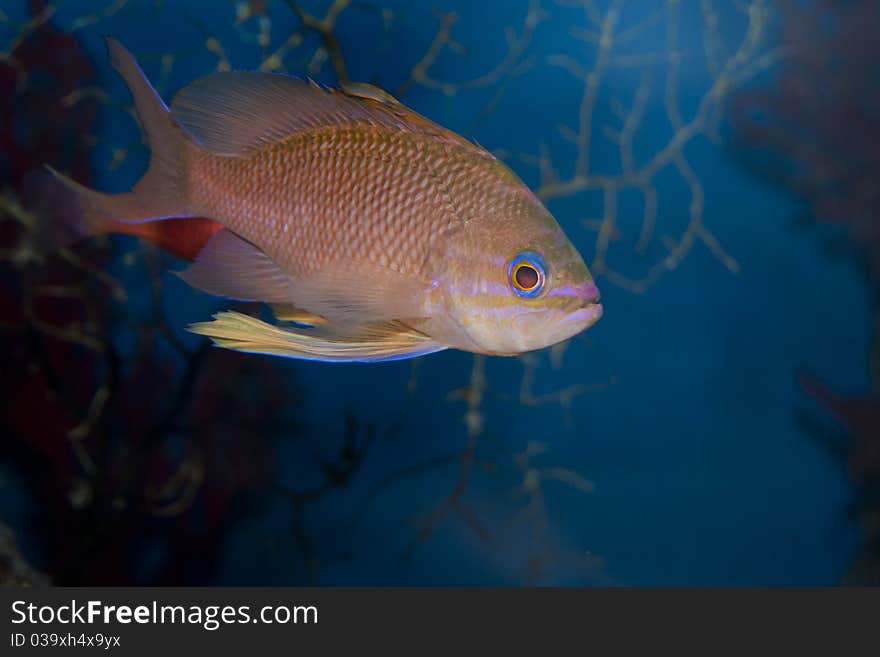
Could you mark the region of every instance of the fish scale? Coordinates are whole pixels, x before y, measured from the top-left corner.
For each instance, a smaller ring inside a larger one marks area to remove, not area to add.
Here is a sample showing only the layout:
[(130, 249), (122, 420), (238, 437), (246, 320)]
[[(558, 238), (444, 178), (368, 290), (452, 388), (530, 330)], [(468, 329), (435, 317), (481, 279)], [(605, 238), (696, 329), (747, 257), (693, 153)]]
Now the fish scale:
[[(324, 136), (302, 135), (242, 158), (221, 157), (194, 150), (189, 187), (192, 191), (192, 200), (199, 213), (211, 216), (253, 243), (259, 243), (271, 257), (297, 276), (312, 273), (341, 258), (361, 258), (406, 274), (426, 276), (427, 251), (432, 240), (464, 222), (468, 208), (454, 207), (441, 181), (447, 178), (453, 186), (465, 180), (454, 162), (454, 147), (419, 145), (416, 136), (388, 134), (370, 126), (346, 128)], [(479, 178), (481, 168), (486, 168), (487, 158), (477, 156), (471, 168)], [(384, 166), (375, 166), (378, 158)]]

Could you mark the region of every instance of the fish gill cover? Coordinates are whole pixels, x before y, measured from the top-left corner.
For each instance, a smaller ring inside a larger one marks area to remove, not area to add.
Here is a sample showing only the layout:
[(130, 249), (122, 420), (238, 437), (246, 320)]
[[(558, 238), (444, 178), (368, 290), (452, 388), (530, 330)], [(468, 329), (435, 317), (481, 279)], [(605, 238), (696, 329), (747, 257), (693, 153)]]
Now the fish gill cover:
[[(761, 0), (521, 0), (514, 2), (189, 1), (134, 0), (34, 1), (0, 5), (0, 249), (0, 319), (4, 346), (2, 470), (3, 576), (7, 581), (49, 580), (61, 584), (290, 584), (505, 583), (742, 584), (834, 583), (844, 577), (860, 534), (853, 502), (871, 511), (870, 481), (876, 481), (878, 420), (868, 366), (876, 281), (852, 263), (877, 260), (874, 205), (852, 201), (870, 196), (872, 169), (846, 163), (877, 154), (861, 129), (841, 147), (828, 110), (791, 93), (822, 77), (824, 57), (842, 37), (819, 26), (839, 16), (873, 35), (868, 3), (772, 3)], [(589, 331), (550, 349), (505, 359), (451, 352), (391, 365), (330, 366), (219, 351), (183, 329), (228, 305), (190, 289), (166, 270), (181, 268), (160, 239), (105, 235), (49, 253), (41, 240), (31, 181), (43, 162), (101, 191), (126, 191), (144, 171), (149, 156), (127, 92), (108, 64), (100, 35), (112, 34), (132, 50), (166, 102), (183, 85), (212, 71), (249, 70), (307, 75), (325, 84), (372, 83), (433, 120), (475, 141), (509, 164), (547, 205), (586, 260), (602, 291), (607, 316)], [(858, 247), (831, 261), (820, 246), (840, 234), (817, 227), (823, 241), (786, 225), (803, 207), (779, 187), (810, 190), (811, 218), (834, 217), (855, 227)], [(842, 65), (859, 125), (878, 128), (869, 85), (853, 77), (863, 61), (876, 61), (876, 39), (865, 38)], [(844, 439), (807, 392), (829, 407), (857, 442)], [(787, 130), (807, 131), (819, 147), (808, 156)], [(805, 45), (804, 15), (818, 22)], [(851, 461), (851, 477), (840, 468), (839, 453)], [(861, 395), (850, 403), (829, 390)]]

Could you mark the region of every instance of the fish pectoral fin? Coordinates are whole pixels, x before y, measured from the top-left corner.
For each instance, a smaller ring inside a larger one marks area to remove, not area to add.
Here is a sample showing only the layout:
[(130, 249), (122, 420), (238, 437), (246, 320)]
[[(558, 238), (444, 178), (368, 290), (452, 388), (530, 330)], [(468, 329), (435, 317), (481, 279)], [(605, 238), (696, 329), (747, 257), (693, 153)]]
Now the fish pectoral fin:
[(422, 314), (426, 294), (430, 287), (430, 281), (420, 277), (404, 274), (368, 261), (338, 261), (330, 263), (322, 270), (306, 276), (297, 276), (287, 272), (258, 247), (227, 229), (221, 229), (211, 237), (196, 259), (187, 269), (176, 273), (191, 286), (215, 295), (235, 300), (264, 302), (273, 305), (273, 312), (279, 320), (314, 325), (329, 321), (349, 325), (378, 321), (390, 321), (399, 317), (417, 317)]
[(216, 232), (209, 240), (191, 266), (177, 274), (190, 285), (214, 295), (242, 301), (260, 301), (270, 303), (288, 303), (292, 294), (292, 277), (259, 248), (227, 229), (223, 229)]
[(431, 281), (426, 278), (403, 273), (366, 260), (346, 260), (328, 263), (322, 270), (296, 279), (292, 302), (297, 308), (308, 309), (309, 313), (324, 317), (331, 322), (347, 325), (362, 324), (366, 322), (391, 321), (400, 318), (423, 316), (425, 302), (431, 287)]
[(214, 315), (213, 321), (194, 324), (188, 328), (191, 332), (211, 338), (215, 345), (238, 351), (328, 362), (375, 362), (396, 360), (420, 356), (447, 348), (400, 321), (366, 323), (358, 325), (330, 326), (298, 329), (284, 328), (270, 324), (254, 317), (233, 311), (225, 311)]

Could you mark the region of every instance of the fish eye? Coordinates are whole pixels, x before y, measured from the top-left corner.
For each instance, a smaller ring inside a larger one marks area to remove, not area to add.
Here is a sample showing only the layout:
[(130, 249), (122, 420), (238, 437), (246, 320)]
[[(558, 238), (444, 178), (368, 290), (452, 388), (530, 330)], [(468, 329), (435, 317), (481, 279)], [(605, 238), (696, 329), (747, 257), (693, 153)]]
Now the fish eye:
[(520, 297), (529, 298), (537, 296), (543, 289), (546, 277), (546, 264), (540, 255), (531, 251), (525, 251), (516, 255), (510, 262), (508, 266), (508, 282), (515, 293)]

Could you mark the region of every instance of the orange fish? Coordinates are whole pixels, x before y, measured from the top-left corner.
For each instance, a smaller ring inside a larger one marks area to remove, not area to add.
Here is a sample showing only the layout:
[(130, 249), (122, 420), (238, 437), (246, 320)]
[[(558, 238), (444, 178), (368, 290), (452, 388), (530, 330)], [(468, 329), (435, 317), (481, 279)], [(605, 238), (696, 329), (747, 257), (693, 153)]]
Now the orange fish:
[(111, 62), (128, 84), (152, 152), (149, 169), (129, 193), (107, 194), (90, 190), (56, 173), (68, 194), (67, 223), (94, 228), (116, 221), (143, 228), (161, 220), (195, 221), (206, 216), (220, 225), (181, 277), (195, 288), (223, 297), (271, 304), (279, 324), (272, 324), (238, 312), (221, 312), (212, 321), (195, 324), (189, 330), (211, 337), (217, 345), (242, 351), (328, 361), (373, 361), (406, 358), (449, 348), (488, 354), (511, 355), (552, 345), (590, 327), (602, 314), (598, 291), (582, 258), (546, 208), (509, 168), (481, 147), (415, 113), (376, 87), (360, 84), (337, 90), (283, 75), (235, 72), (217, 73), (195, 81), (178, 92), (169, 111), (129, 53), (115, 39), (107, 39)]

